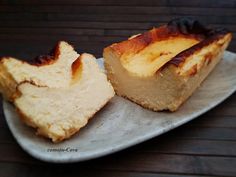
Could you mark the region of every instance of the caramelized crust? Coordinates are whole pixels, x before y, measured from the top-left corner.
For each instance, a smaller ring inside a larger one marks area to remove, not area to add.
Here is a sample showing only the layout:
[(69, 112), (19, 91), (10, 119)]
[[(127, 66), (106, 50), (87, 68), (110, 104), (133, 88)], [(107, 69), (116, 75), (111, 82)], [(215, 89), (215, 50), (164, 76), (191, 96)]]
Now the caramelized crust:
[[(4, 57), (0, 59), (0, 91), (4, 96), (8, 100), (13, 101), (15, 97), (16, 87), (21, 83), (25, 81), (33, 82), (37, 85), (45, 86), (49, 86), (54, 88), (63, 87), (70, 84), (70, 80), (72, 75), (72, 67), (71, 69), (72, 64), (80, 55), (75, 51), (71, 45), (64, 41), (59, 41), (49, 55), (38, 56), (33, 62), (24, 61), (11, 57)], [(76, 68), (73, 70), (77, 70)]]
[(75, 82), (78, 81), (81, 77), (83, 66), (82, 62), (81, 61), (83, 57), (87, 57), (85, 56), (89, 54), (87, 54), (83, 53), (85, 54), (82, 54), (73, 62), (71, 67), (72, 73), (72, 77), (71, 84), (77, 83)]
[[(218, 41), (222, 39), (227, 35), (227, 40), (230, 41), (233, 35), (225, 29), (219, 28), (215, 29), (211, 29), (206, 27), (195, 20), (181, 18), (183, 19), (176, 19), (170, 22), (166, 25), (151, 30), (139, 35), (134, 36), (125, 41), (118, 43), (113, 44), (104, 49), (104, 52), (111, 50), (120, 60), (122, 64), (129, 72), (139, 76), (150, 76), (157, 72), (160, 69), (170, 64), (172, 64), (177, 67), (185, 63), (186, 59), (199, 51), (209, 45), (215, 43), (219, 46)], [(196, 72), (192, 72), (193, 75)]]
[(72, 75), (74, 76), (78, 70), (79, 69), (82, 67), (81, 59), (84, 54), (81, 54), (78, 59), (77, 59), (73, 62), (71, 67), (72, 69)]
[(143, 34), (137, 35), (130, 38), (126, 41), (114, 44), (104, 49), (103, 53), (105, 68), (107, 72), (108, 78), (110, 80), (117, 95), (124, 97), (146, 108), (156, 111), (168, 110), (175, 111), (188, 99), (220, 61), (224, 53), (232, 38), (232, 34), (223, 29), (211, 29), (204, 26), (197, 21), (189, 19), (178, 19), (170, 22), (166, 25), (159, 28), (155, 28)]
[(142, 34), (130, 38), (126, 41), (125, 41), (118, 43), (113, 44), (106, 48), (110, 48), (120, 56), (124, 54), (130, 53), (134, 54), (139, 52), (151, 44), (155, 42), (160, 41), (166, 40), (173, 37), (189, 38), (191, 39), (202, 40), (204, 39), (204, 35), (198, 34), (187, 34), (189, 35), (183, 34), (179, 31), (169, 26), (165, 25), (158, 28), (154, 28)]
[(55, 63), (57, 61), (60, 54), (59, 45), (60, 42), (58, 42), (54, 48), (48, 53), (50, 54), (45, 55), (41, 55), (36, 57), (33, 61), (29, 62), (29, 64), (37, 66), (49, 65)]
[[(41, 66), (50, 65), (54, 63), (58, 60), (60, 53), (60, 48), (59, 50), (60, 43), (63, 41), (59, 41), (55, 46), (48, 54), (44, 55), (40, 55), (36, 57), (32, 60), (28, 61), (25, 61), (21, 60), (22, 63), (26, 63), (34, 66)], [(0, 62), (4, 62), (2, 61), (5, 60), (12, 58), (11, 57), (7, 57), (7, 56), (5, 57), (0, 57)]]
[(183, 62), (184, 62), (186, 58), (205, 47), (214, 42), (217, 41), (222, 38), (226, 35), (229, 34), (230, 36), (230, 38), (232, 38), (232, 34), (230, 33), (225, 29), (220, 28), (218, 29), (212, 30), (205, 34), (205, 39), (190, 48), (185, 50), (174, 57), (166, 64), (173, 64), (177, 66), (178, 66)]

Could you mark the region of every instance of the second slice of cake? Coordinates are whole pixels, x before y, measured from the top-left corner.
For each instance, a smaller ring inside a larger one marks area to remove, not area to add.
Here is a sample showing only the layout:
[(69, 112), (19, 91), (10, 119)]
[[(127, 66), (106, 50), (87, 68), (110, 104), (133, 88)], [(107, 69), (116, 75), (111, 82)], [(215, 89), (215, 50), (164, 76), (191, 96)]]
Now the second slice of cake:
[(3, 96), (3, 98), (13, 103), (20, 115), (20, 118), (28, 125), (36, 129), (38, 134), (49, 138), (54, 142), (59, 142), (65, 139), (69, 138), (87, 124), (89, 119), (107, 103), (115, 94), (113, 89), (104, 72), (99, 67), (94, 56), (86, 53), (79, 55), (72, 46), (65, 42), (61, 41), (56, 46), (54, 52), (49, 55), (39, 57), (34, 63), (30, 63), (10, 57), (5, 57), (0, 59), (0, 92)]
[(100, 69), (94, 57), (89, 54), (81, 54), (79, 58), (72, 63), (70, 83), (67, 87), (55, 88), (45, 86), (41, 86), (27, 81), (22, 83), (17, 86), (18, 93), (20, 94), (14, 101), (14, 103), (23, 120), (29, 125), (37, 129), (37, 134), (39, 134), (49, 138), (54, 142), (58, 142), (68, 138), (85, 126), (90, 118), (106, 104), (114, 95), (113, 89), (106, 76)]
[(173, 111), (177, 110), (182, 103), (190, 96), (213, 69), (222, 57), (224, 51), (232, 38), (232, 34), (223, 29), (211, 29), (203, 27), (198, 21), (190, 21), (183, 19), (177, 19), (166, 25), (156, 28), (144, 33), (130, 38), (126, 41), (114, 44), (104, 49), (103, 55), (108, 76), (117, 94), (121, 96), (125, 97), (142, 106), (156, 111), (163, 110), (168, 110)]

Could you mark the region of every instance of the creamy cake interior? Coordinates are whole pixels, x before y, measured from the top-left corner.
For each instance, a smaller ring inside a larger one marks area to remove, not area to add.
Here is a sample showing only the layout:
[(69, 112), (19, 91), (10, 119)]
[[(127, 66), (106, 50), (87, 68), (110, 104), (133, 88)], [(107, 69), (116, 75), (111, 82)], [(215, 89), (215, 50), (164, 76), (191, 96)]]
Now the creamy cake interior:
[(103, 55), (107, 72), (108, 78), (111, 82), (115, 90), (117, 95), (122, 96), (146, 108), (156, 111), (166, 110), (175, 111), (189, 98), (202, 82), (220, 61), (224, 52), (231, 40), (232, 34), (225, 29), (220, 28), (212, 29), (201, 25), (198, 21), (186, 19), (176, 19), (160, 27), (152, 29), (142, 34), (136, 35), (124, 41), (110, 45), (104, 49)]

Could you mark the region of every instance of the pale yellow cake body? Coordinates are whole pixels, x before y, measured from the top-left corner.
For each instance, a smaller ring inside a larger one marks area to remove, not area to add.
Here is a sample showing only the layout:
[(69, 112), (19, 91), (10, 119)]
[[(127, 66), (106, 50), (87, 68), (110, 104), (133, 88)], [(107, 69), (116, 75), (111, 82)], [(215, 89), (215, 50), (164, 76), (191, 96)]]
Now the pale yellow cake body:
[(89, 119), (98, 111), (113, 97), (115, 93), (112, 86), (103, 71), (99, 67), (94, 56), (86, 53), (79, 55), (67, 42), (59, 42), (56, 49), (54, 56), (43, 56), (41, 63), (30, 64), (14, 58), (2, 58), (0, 61), (0, 91), (5, 99), (12, 102), (16, 108), (22, 120), (28, 125), (35, 128), (38, 134), (49, 138), (54, 142), (58, 142), (69, 138), (87, 124)]
[[(176, 111), (185, 100), (192, 95), (196, 89), (214, 68), (221, 58), (232, 37), (233, 36), (229, 33), (217, 38), (212, 42), (204, 44), (204, 47), (194, 49), (193, 54), (185, 57), (183, 62), (179, 64), (167, 63), (175, 56), (179, 53), (201, 42), (201, 41), (196, 38), (187, 38), (182, 36), (173, 38), (169, 38), (155, 42), (155, 38), (150, 44), (147, 44), (146, 39), (140, 35), (123, 42), (114, 44), (104, 49), (103, 55), (108, 78), (111, 82), (117, 95), (122, 96), (146, 108), (156, 111), (167, 110)], [(151, 36), (157, 33), (152, 30), (150, 30)]]
[(74, 77), (69, 87), (57, 88), (41, 87), (27, 82), (19, 85), (17, 90), (20, 92), (21, 96), (15, 99), (15, 104), (26, 123), (31, 126), (37, 128), (37, 133), (50, 138), (54, 143), (68, 138), (75, 133), (79, 131), (82, 127), (86, 125), (89, 119), (107, 103), (114, 95), (114, 91), (105, 74), (100, 69), (96, 62), (96, 60), (93, 56), (86, 54), (82, 54), (80, 58), (81, 62), (81, 66)]

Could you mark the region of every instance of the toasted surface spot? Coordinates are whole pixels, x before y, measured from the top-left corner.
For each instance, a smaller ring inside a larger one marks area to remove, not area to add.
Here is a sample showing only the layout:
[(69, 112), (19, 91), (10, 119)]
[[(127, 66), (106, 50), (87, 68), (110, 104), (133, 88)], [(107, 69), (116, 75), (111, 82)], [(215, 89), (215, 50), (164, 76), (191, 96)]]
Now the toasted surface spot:
[(7, 99), (11, 101), (14, 97), (16, 90), (16, 86), (22, 82), (27, 81), (33, 82), (38, 85), (53, 87), (55, 88), (67, 86), (70, 82), (71, 72), (71, 66), (74, 61), (79, 57), (79, 54), (74, 50), (72, 46), (65, 42), (61, 40), (57, 45), (52, 55), (48, 55), (37, 58), (37, 63), (33, 64), (19, 60), (15, 58), (9, 57), (5, 57), (1, 58), (0, 63), (0, 91), (5, 97)]
[(124, 68), (126, 68), (129, 72), (139, 76), (150, 76), (152, 75), (166, 63), (171, 60), (174, 56), (183, 51), (191, 47), (199, 42), (200, 41), (194, 38), (175, 37), (171, 37), (166, 40), (163, 40), (155, 42), (151, 44), (139, 52), (135, 54), (129, 54), (125, 55), (124, 53), (120, 59), (122, 64)]

